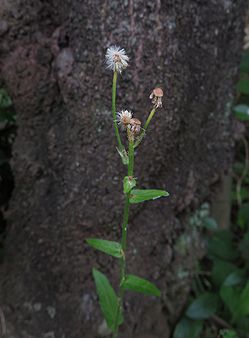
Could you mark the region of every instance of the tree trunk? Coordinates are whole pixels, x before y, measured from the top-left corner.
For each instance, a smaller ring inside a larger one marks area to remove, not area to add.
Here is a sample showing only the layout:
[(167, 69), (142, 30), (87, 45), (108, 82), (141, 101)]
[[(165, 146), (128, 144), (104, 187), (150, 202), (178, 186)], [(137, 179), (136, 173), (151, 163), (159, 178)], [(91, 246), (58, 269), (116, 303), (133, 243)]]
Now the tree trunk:
[[(7, 337), (21, 338), (92, 338), (100, 335), (102, 321), (91, 273), (93, 266), (106, 273), (116, 287), (118, 270), (117, 262), (89, 248), (85, 243), (86, 237), (100, 237), (112, 240), (119, 239), (123, 204), (122, 181), (125, 171), (116, 152), (111, 112), (111, 91), (112, 73), (104, 68), (105, 49), (112, 44), (123, 46), (131, 60), (129, 67), (118, 80), (118, 109), (130, 109), (144, 122), (150, 108), (149, 95), (154, 86), (159, 85), (165, 89), (164, 109), (158, 110), (136, 157), (135, 173), (140, 187), (165, 188), (171, 193), (169, 199), (133, 207), (129, 226), (128, 271), (154, 281), (163, 291), (162, 301), (126, 294), (126, 324), (122, 330), (122, 337), (169, 337), (170, 328), (182, 311), (189, 287), (190, 273), (199, 255), (199, 242), (194, 242), (188, 220), (191, 211), (209, 199), (210, 186), (217, 183), (221, 174), (228, 169), (232, 158), (231, 108), (243, 35), (243, 22), (247, 0), (197, 1), (144, 1), (68, 0), (60, 1), (2, 0), (0, 11), (1, 58), (2, 78), (13, 100), (17, 112), (18, 134), (14, 145), (12, 165), (15, 181), (15, 187), (6, 217), (8, 224), (4, 263), (1, 268), (1, 301), (8, 332)], [(186, 230), (191, 242), (183, 257), (177, 245), (179, 237)]]

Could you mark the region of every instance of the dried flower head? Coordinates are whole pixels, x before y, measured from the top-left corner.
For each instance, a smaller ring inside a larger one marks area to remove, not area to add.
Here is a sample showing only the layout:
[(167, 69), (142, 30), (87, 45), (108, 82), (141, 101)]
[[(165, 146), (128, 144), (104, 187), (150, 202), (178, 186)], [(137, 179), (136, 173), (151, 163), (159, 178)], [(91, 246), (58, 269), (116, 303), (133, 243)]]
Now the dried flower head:
[(129, 126), (127, 125), (129, 125), (132, 118), (132, 113), (130, 111), (126, 110), (122, 110), (122, 111), (117, 113), (117, 117), (118, 125), (119, 123), (124, 130)]
[(136, 118), (132, 118), (130, 121), (129, 125), (128, 126), (129, 130), (135, 135), (138, 135), (140, 133), (141, 127), (141, 122), (140, 120)]
[(128, 65), (129, 58), (126, 54), (125, 50), (117, 46), (112, 46), (107, 49), (106, 58), (106, 60), (107, 68), (113, 70), (111, 71), (116, 71), (120, 73), (121, 73), (123, 69), (125, 69)]
[(157, 87), (158, 88), (153, 89), (152, 93), (150, 95), (150, 99), (151, 99), (154, 106), (156, 108), (162, 107), (162, 103), (163, 91), (161, 88)]

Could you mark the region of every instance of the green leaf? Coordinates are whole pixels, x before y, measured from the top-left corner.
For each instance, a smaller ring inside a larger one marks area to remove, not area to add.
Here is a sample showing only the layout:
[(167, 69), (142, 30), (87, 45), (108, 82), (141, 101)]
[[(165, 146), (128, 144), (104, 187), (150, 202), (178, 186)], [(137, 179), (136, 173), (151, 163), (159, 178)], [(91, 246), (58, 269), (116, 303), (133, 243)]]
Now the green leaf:
[(247, 283), (242, 291), (238, 304), (238, 310), (237, 308), (238, 313), (236, 317), (242, 316), (249, 315), (249, 282), (247, 282)]
[(248, 121), (249, 119), (249, 106), (244, 104), (240, 104), (236, 106), (233, 109), (234, 112), (236, 117), (237, 118), (242, 121)]
[[(113, 331), (114, 329), (118, 305), (118, 300), (114, 290), (113, 289), (108, 280), (104, 274), (95, 269), (93, 269), (93, 275), (95, 282), (99, 299), (100, 306), (105, 319), (109, 328)], [(118, 325), (121, 325), (123, 321), (122, 314), (120, 314)]]
[(123, 283), (122, 282), (122, 287), (127, 290), (139, 292), (149, 295), (160, 297), (161, 293), (160, 291), (155, 285), (148, 281), (139, 277), (132, 275), (127, 275), (127, 276)]
[(238, 225), (242, 227), (243, 228), (248, 227), (249, 229), (249, 203), (244, 203), (246, 204), (242, 204), (240, 208), (239, 208), (237, 220)]
[(195, 338), (199, 337), (200, 334), (203, 326), (203, 321), (197, 320), (193, 320), (186, 317), (183, 317), (178, 323), (175, 328), (173, 336), (173, 338)]
[(130, 176), (125, 176), (123, 182), (123, 190), (125, 194), (129, 193), (133, 187), (134, 188), (136, 186), (136, 182), (135, 178), (134, 178)]
[(242, 79), (238, 82), (237, 87), (238, 92), (242, 93), (243, 94), (247, 94), (245, 95), (249, 94), (249, 80), (245, 79)]
[(215, 285), (215, 286), (220, 287), (223, 283), (227, 277), (229, 275), (235, 271), (239, 270), (238, 269), (237, 266), (233, 264), (226, 261), (222, 260), (216, 258), (214, 261), (211, 273), (212, 280)]
[[(245, 188), (242, 187), (240, 190), (240, 197), (242, 201), (242, 202), (249, 199), (249, 190)], [(231, 195), (233, 203), (234, 202), (236, 202), (237, 205), (237, 195), (236, 191), (232, 191)]]
[(249, 72), (249, 51), (244, 51), (242, 55), (240, 66), (240, 70), (243, 72)]
[(232, 233), (228, 230), (218, 230), (208, 243), (208, 252), (211, 257), (211, 258), (216, 257), (226, 260), (231, 261), (235, 260), (238, 256), (238, 253), (233, 243), (233, 237)]
[(131, 203), (138, 203), (149, 200), (154, 200), (161, 197), (165, 197), (169, 195), (169, 193), (163, 190), (151, 189), (134, 189), (131, 191), (131, 195), (129, 201)]
[(239, 284), (243, 281), (245, 276), (245, 271), (243, 270), (239, 270), (234, 271), (227, 276), (223, 284), (225, 286), (234, 286)]
[(238, 338), (238, 337), (237, 333), (233, 330), (229, 329), (224, 329), (226, 330), (222, 330), (218, 333), (221, 335), (221, 338)]
[(208, 293), (204, 293), (192, 302), (188, 308), (185, 314), (190, 318), (193, 319), (206, 319), (213, 315), (216, 311), (218, 306), (218, 297), (216, 294)]
[(241, 289), (239, 288), (228, 286), (222, 286), (220, 290), (220, 294), (221, 298), (227, 307), (230, 311), (233, 316), (235, 316), (237, 310)]
[(204, 227), (209, 230), (216, 230), (218, 227), (218, 225), (215, 219), (211, 217), (205, 217), (202, 222)]
[(113, 241), (91, 238), (88, 239), (86, 239), (86, 241), (88, 244), (94, 248), (103, 252), (117, 258), (121, 258), (122, 256), (122, 249), (121, 244)]
[(119, 148), (116, 148), (121, 158), (122, 162), (124, 165), (128, 165), (129, 164), (129, 160), (126, 150), (124, 148), (120, 150)]

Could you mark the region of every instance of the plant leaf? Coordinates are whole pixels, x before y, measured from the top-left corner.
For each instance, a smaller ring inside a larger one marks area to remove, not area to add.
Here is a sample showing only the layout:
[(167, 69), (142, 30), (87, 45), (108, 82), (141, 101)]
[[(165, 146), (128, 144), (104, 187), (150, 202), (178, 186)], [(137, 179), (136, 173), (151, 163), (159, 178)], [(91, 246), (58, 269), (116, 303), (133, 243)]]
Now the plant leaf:
[(242, 121), (248, 121), (249, 119), (249, 106), (244, 104), (238, 104), (240, 105), (236, 105), (233, 109), (234, 112), (236, 117), (237, 118)]
[(154, 189), (134, 189), (131, 191), (131, 195), (129, 201), (131, 203), (138, 203), (149, 200), (154, 200), (161, 197), (165, 197), (169, 195), (169, 194), (167, 191)]
[(238, 225), (242, 227), (243, 228), (248, 227), (249, 229), (249, 203), (245, 203), (241, 205), (238, 212), (237, 221)]
[(242, 93), (243, 94), (247, 94), (245, 95), (249, 94), (249, 80), (245, 79), (242, 79), (238, 82), (237, 87), (238, 92)]
[(199, 335), (202, 329), (203, 325), (203, 321), (197, 320), (193, 320), (186, 317), (183, 317), (178, 323), (175, 328), (173, 336), (173, 338), (195, 338), (199, 337)]
[(188, 308), (185, 314), (190, 318), (193, 319), (206, 319), (213, 315), (216, 312), (218, 304), (218, 297), (216, 294), (208, 293), (204, 293), (192, 302)]
[(136, 182), (135, 178), (127, 176), (125, 176), (123, 182), (123, 190), (125, 194), (129, 193), (133, 187), (134, 188), (136, 186)]
[(246, 271), (237, 269), (238, 270), (234, 271), (227, 276), (223, 284), (225, 286), (234, 286), (239, 284), (244, 280), (245, 274), (245, 272)]
[(86, 242), (92, 247), (105, 253), (117, 258), (121, 258), (122, 256), (122, 248), (120, 244), (120, 243), (112, 241), (105, 240), (92, 238), (88, 238), (90, 239), (86, 239)]
[(211, 273), (211, 277), (213, 282), (215, 285), (215, 286), (220, 287), (223, 283), (229, 274), (233, 273), (233, 272), (238, 270), (237, 266), (236, 265), (226, 261), (215, 258), (214, 261)]
[[(93, 269), (93, 275), (95, 282), (99, 299), (100, 306), (103, 314), (108, 326), (112, 331), (114, 330), (115, 322), (116, 315), (118, 306), (118, 300), (116, 295), (106, 276), (102, 273), (95, 269)], [(122, 315), (121, 313), (118, 321), (118, 325), (122, 325), (123, 319)]]
[(240, 288), (237, 288), (229, 286), (222, 286), (220, 290), (220, 294), (221, 298), (227, 307), (230, 311), (234, 318), (237, 311), (239, 301), (240, 297), (239, 297), (241, 290)]
[(218, 230), (214, 235), (209, 241), (208, 244), (208, 252), (211, 257), (211, 258), (218, 257), (218, 258), (230, 261), (234, 261), (238, 256), (238, 252), (235, 247), (233, 243), (233, 237), (232, 233), (228, 230)]
[(243, 52), (240, 64), (240, 70), (243, 72), (247, 72), (245, 73), (249, 72), (249, 51), (247, 50), (245, 51), (243, 51)]
[(235, 317), (240, 316), (242, 316), (249, 315), (249, 283), (248, 281), (241, 293), (240, 297), (240, 301), (238, 303), (238, 307), (237, 312), (238, 310), (238, 315)]
[(160, 297), (161, 293), (160, 291), (155, 285), (148, 281), (139, 277), (132, 275), (127, 275), (127, 276), (123, 283), (122, 282), (122, 287), (127, 290), (139, 292), (149, 295)]

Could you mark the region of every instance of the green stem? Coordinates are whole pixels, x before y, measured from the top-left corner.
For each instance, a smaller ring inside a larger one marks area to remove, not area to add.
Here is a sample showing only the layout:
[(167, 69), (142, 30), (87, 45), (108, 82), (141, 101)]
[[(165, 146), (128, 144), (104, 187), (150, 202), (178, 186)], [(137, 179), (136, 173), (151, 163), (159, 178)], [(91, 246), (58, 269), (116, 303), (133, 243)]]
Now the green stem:
[[(115, 321), (114, 327), (113, 338), (118, 338), (119, 325), (118, 321), (119, 321), (120, 314), (122, 310), (123, 304), (124, 290), (122, 287), (122, 283), (126, 277), (126, 260), (125, 253), (126, 255), (127, 237), (127, 231), (129, 216), (129, 211), (130, 205), (129, 201), (130, 193), (126, 193), (128, 194), (125, 194), (125, 201), (123, 218), (122, 229), (122, 236), (121, 243), (123, 254), (122, 258), (120, 260), (120, 275), (119, 294), (117, 311)], [(133, 176), (134, 166), (134, 142), (133, 138), (129, 138), (129, 155), (128, 176)]]
[(119, 150), (121, 151), (125, 148), (124, 147), (121, 140), (119, 132), (117, 123), (116, 108), (116, 97), (117, 79), (117, 71), (114, 71), (113, 79), (112, 92), (112, 110), (114, 126), (115, 133), (117, 140)]
[(136, 148), (141, 142), (146, 133), (146, 131), (155, 113), (156, 109), (157, 108), (153, 108), (150, 113), (148, 117), (144, 126), (143, 130), (140, 135), (137, 139), (134, 146)]

